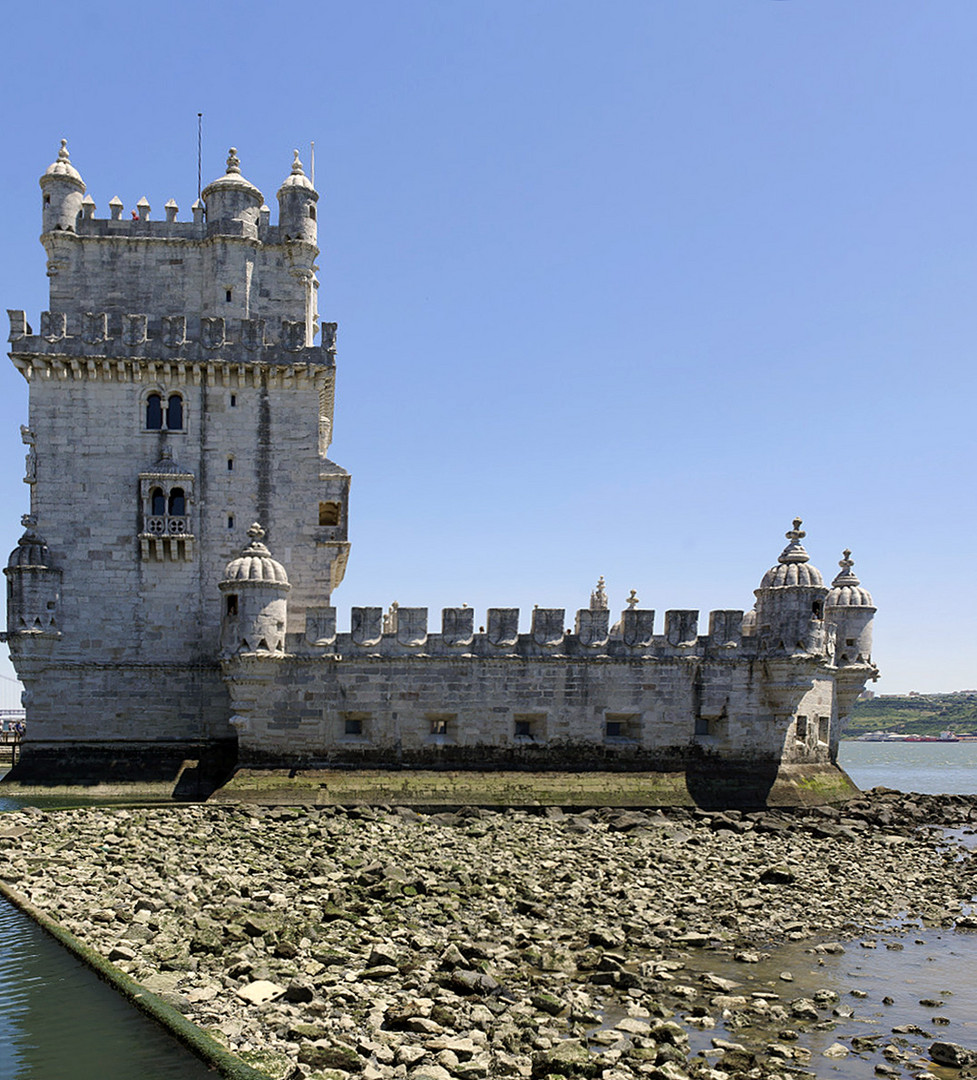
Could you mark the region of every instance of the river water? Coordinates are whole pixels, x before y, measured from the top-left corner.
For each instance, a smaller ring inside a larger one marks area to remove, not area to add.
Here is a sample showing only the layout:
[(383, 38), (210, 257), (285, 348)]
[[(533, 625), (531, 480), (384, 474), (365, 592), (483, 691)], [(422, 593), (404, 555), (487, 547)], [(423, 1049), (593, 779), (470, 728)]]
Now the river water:
[[(758, 965), (745, 966), (704, 951), (686, 960), (688, 966), (740, 982), (745, 993), (777, 994), (785, 1001), (813, 995), (819, 989), (834, 990), (854, 1011), (829, 1030), (808, 1033), (802, 1040), (813, 1056), (801, 1066), (820, 1080), (873, 1080), (885, 1044), (895, 1042), (905, 1053), (925, 1055), (925, 1047), (936, 1038), (977, 1046), (977, 934), (908, 924), (893, 927), (873, 941), (847, 943), (844, 954), (813, 955), (801, 945), (779, 947)], [(19, 911), (0, 901), (0, 1079), (5, 1080), (198, 1080), (215, 1075), (153, 1022), (132, 1007)], [(843, 743), (838, 761), (861, 789), (882, 785), (908, 792), (977, 793), (977, 743)], [(849, 1044), (852, 1036), (879, 1035), (875, 1047), (839, 1060), (821, 1055), (833, 1043)], [(692, 1032), (693, 1047), (709, 1054), (713, 1037), (738, 1038), (720, 1027)], [(925, 1034), (892, 1035), (893, 1026), (917, 1025)], [(0, 798), (0, 811), (19, 805), (13, 800)], [(930, 1072), (954, 1076), (931, 1065)], [(939, 1006), (921, 1006), (920, 1001), (940, 1002)], [(976, 837), (960, 836), (970, 847)]]
[(842, 741), (839, 753), (839, 763), (857, 785), (864, 790), (880, 785), (903, 791), (937, 794), (977, 794), (977, 742), (937, 743), (873, 742)]

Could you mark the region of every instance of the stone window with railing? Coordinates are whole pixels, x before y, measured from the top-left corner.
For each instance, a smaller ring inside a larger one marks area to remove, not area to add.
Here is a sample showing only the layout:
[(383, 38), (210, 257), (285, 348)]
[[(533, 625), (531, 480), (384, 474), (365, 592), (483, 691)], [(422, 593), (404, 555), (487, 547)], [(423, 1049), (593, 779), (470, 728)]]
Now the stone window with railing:
[(141, 510), (141, 526), (139, 537), (142, 558), (148, 560), (184, 560), (192, 558), (194, 538), (191, 517), (194, 481), (194, 475), (181, 470), (165, 450), (164, 454), (153, 470), (139, 474)]

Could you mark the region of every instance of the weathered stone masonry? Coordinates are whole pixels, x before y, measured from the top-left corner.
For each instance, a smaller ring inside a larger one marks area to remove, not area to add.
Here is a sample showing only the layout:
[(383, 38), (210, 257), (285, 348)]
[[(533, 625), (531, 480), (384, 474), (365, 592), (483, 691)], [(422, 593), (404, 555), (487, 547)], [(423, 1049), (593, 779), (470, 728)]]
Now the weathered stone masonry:
[(231, 150), (225, 175), (206, 187), (190, 222), (178, 222), (175, 202), (166, 203), (166, 221), (152, 221), (144, 199), (127, 221), (116, 198), (102, 221), (64, 147), (40, 180), (51, 300), (35, 334), (22, 311), (11, 311), (10, 356), (30, 387), (26, 477), (32, 498), (24, 535), (8, 563), (8, 643), (26, 692), (29, 738), (23, 765), (40, 773), (59, 755), (165, 764), (197, 749), (223, 745), (251, 764), (348, 764), (680, 769), (708, 760), (748, 771), (794, 764), (832, 769), (842, 722), (874, 668), (871, 659), (872, 600), (852, 573), (847, 551), (830, 589), (808, 560), (798, 520), (776, 565), (764, 576), (752, 611), (715, 611), (700, 635), (697, 611), (669, 611), (660, 630), (633, 598), (612, 626), (601, 584), (569, 630), (564, 609), (534, 609), (529, 633), (519, 633), (519, 611), (491, 608), (478, 628), (471, 608), (444, 609), (439, 632), (430, 632), (425, 608), (353, 608), (349, 633), (338, 633), (332, 593), (342, 580), (348, 556), (348, 473), (328, 459), (334, 400), (336, 325), (318, 320), (316, 192), (297, 159), (278, 193), (278, 225)]

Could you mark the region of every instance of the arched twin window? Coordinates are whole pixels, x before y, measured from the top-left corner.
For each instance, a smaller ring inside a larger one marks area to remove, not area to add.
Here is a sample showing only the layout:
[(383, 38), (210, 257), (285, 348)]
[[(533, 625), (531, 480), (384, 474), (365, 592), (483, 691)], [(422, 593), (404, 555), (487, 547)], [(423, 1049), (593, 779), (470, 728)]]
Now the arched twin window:
[(187, 512), (187, 498), (185, 489), (181, 487), (173, 487), (167, 491), (158, 486), (152, 488), (149, 494), (149, 503), (150, 517), (146, 524), (145, 532), (157, 535), (182, 535), (188, 533)]
[(154, 392), (146, 398), (146, 430), (182, 431), (184, 426), (183, 407), (182, 397), (177, 393), (170, 394), (165, 403), (165, 410), (163, 397), (160, 393)]

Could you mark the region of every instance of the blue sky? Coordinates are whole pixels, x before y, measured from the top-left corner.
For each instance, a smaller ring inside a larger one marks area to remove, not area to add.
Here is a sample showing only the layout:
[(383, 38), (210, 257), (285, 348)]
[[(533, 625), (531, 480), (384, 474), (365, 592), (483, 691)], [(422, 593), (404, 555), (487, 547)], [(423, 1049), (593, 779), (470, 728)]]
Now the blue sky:
[[(56, 1), (43, 7), (18, 5), (5, 16), (7, 59), (0, 72), (5, 136), (0, 166), (0, 299), (35, 319), (47, 305), (37, 180), (64, 136), (102, 216), (114, 194), (130, 209), (145, 194), (156, 218), (172, 196), (186, 218), (196, 193), (196, 114), (204, 111), (203, 183), (221, 174), (230, 144), (271, 205), (296, 148), (315, 140), (320, 210), (320, 313), (340, 323), (334, 459), (353, 472), (350, 568), (335, 598), (343, 623), (352, 604), (428, 605), (436, 629), (442, 605), (521, 606), (583, 607), (602, 573), (615, 610), (634, 586), (646, 607), (715, 609), (748, 607), (795, 514), (804, 519), (812, 559), (830, 579), (846, 545), (875, 601), (879, 692), (975, 688), (974, 421), (977, 268), (976, 7), (972, 0), (609, 0), (426, 0), (269, 6), (175, 1), (162, 7), (101, 3), (93, 10)], [(13, 548), (27, 501), (19, 427), (26, 419), (26, 386), (10, 364), (0, 371), (0, 541)]]

